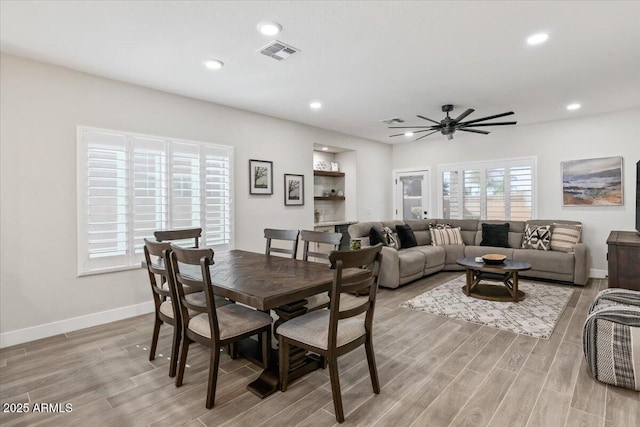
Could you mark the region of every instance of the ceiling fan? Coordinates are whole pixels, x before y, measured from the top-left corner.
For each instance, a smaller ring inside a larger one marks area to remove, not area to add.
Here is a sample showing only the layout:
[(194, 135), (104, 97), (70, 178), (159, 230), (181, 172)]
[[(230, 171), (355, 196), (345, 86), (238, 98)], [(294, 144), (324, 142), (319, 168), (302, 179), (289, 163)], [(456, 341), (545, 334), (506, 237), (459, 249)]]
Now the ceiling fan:
[[(449, 140), (453, 139), (453, 135), (456, 131), (460, 131), (484, 134), (488, 134), (491, 132), (472, 128), (479, 127), (513, 125), (517, 123), (516, 121), (508, 122), (478, 123), (484, 121), (511, 115), (515, 112), (508, 112), (467, 121), (461, 121), (474, 112), (474, 109), (468, 109), (456, 118), (450, 118), (449, 114), (453, 109), (453, 104), (442, 105), (442, 111), (446, 113), (446, 117), (439, 122), (417, 114), (417, 117), (436, 124), (429, 126), (390, 126), (391, 129), (421, 129), (412, 131), (413, 134), (427, 132), (428, 133), (416, 139), (415, 141), (438, 132), (446, 135)], [(405, 133), (402, 133), (389, 136), (393, 137), (405, 135)]]

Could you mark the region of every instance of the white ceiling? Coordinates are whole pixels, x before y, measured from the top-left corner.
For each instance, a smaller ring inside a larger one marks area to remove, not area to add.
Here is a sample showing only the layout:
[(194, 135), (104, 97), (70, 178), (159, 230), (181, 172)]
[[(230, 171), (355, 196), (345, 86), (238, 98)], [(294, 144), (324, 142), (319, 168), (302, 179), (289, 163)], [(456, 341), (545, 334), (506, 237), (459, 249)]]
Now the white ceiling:
[[(454, 117), (468, 107), (477, 109), (471, 119), (513, 110), (519, 125), (640, 107), (640, 2), (588, 1), (506, 2), (502, 1), (440, 2), (379, 1), (375, 2), (193, 1), (1, 1), (0, 41), (3, 51), (122, 81), (325, 128), (382, 142), (406, 142), (406, 137), (388, 138), (392, 133), (380, 120), (398, 116), (411, 125), (425, 125), (416, 113), (438, 120), (442, 119), (441, 104), (455, 104)], [(255, 52), (275, 38), (302, 50), (281, 63)], [(276, 38), (260, 35), (255, 26), (264, 20), (277, 21), (284, 29)], [(546, 44), (535, 47), (525, 45), (526, 36), (544, 30), (551, 36)], [(217, 73), (203, 68), (202, 60), (218, 57), (226, 66)], [(307, 107), (311, 100), (321, 100), (325, 108), (314, 112)], [(576, 112), (565, 111), (566, 104), (579, 101), (584, 107)]]

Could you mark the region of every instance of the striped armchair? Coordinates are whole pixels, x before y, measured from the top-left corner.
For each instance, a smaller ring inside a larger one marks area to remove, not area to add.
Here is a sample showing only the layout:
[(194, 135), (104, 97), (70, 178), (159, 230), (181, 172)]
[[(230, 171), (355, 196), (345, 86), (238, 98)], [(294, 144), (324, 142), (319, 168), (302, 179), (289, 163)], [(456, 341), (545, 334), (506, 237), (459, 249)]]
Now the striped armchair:
[(583, 350), (588, 365), (594, 378), (605, 383), (634, 390), (640, 391), (640, 292), (617, 288), (609, 288), (600, 292), (591, 304), (588, 317), (583, 327)]

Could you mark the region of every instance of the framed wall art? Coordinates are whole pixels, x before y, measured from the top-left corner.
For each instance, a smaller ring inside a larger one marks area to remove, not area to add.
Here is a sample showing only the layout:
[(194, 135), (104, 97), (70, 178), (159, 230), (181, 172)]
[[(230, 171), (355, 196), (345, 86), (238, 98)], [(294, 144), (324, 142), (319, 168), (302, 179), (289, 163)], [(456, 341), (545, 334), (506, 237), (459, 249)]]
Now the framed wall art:
[(288, 174), (284, 174), (284, 192), (285, 196), (284, 201), (285, 206), (300, 206), (304, 205), (304, 175)]
[(572, 160), (561, 162), (562, 172), (562, 190), (564, 206), (582, 206), (586, 205), (601, 206), (618, 206), (623, 205), (623, 190), (622, 179), (623, 157), (607, 157), (603, 158)]
[(249, 159), (249, 171), (250, 195), (273, 195), (273, 162), (269, 161)]

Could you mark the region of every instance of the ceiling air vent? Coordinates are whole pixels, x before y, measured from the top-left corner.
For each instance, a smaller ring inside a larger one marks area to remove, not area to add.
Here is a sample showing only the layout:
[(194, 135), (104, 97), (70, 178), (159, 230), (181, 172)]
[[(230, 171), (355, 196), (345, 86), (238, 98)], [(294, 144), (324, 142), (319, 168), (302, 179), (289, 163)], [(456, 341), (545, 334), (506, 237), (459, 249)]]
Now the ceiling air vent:
[(404, 123), (404, 120), (396, 117), (397, 118), (393, 118), (382, 120), (383, 123), (390, 125)]
[(275, 59), (279, 61), (286, 59), (295, 53), (299, 52), (299, 50), (293, 47), (282, 42), (276, 40), (261, 48), (258, 52)]

